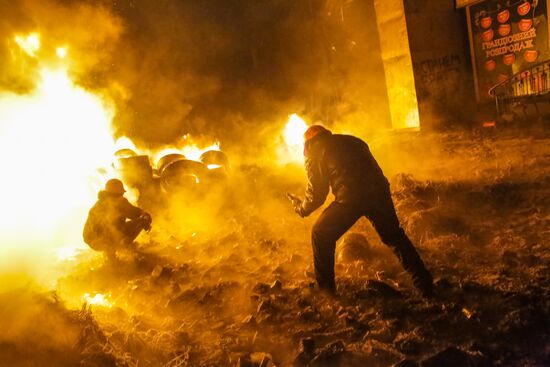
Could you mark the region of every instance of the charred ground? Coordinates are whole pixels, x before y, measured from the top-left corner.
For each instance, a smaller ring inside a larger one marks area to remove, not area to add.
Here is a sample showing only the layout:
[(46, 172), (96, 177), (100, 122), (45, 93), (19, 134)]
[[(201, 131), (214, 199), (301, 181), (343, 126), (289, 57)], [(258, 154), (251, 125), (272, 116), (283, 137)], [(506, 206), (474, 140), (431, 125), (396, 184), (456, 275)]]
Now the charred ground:
[[(517, 131), (512, 135), (485, 136), (466, 134), (399, 136), (370, 143), (390, 178), (399, 216), (437, 280), (437, 295), (432, 301), (419, 298), (392, 254), (382, 245), (367, 220), (358, 222), (344, 241), (360, 241), (359, 233), (371, 243), (363, 261), (337, 263), (338, 297), (333, 301), (313, 291), (309, 229), (316, 216), (305, 221), (294, 216), (284, 198), (284, 191), (301, 189), (302, 179), (289, 180), (291, 167), (281, 170), (258, 166), (235, 168), (231, 194), (217, 197), (218, 206), (209, 205), (207, 212), (215, 219), (202, 232), (183, 220), (172, 223), (178, 235), (152, 234), (141, 255), (114, 265), (103, 264), (101, 259), (82, 255), (78, 265), (59, 281), (55, 292), (44, 293), (28, 288), (0, 295), (1, 322), (0, 365), (21, 366), (43, 365), (44, 359), (56, 366), (213, 366), (258, 365), (269, 358), (275, 365), (340, 366), (389, 366), (405, 359), (422, 362), (422, 366), (543, 366), (549, 364), (549, 258), (548, 247), (550, 182), (548, 137), (541, 134), (519, 137)], [(84, 291), (108, 294), (112, 307), (83, 305), (79, 308), (69, 302)], [(166, 226), (170, 222), (167, 218), (156, 226)]]

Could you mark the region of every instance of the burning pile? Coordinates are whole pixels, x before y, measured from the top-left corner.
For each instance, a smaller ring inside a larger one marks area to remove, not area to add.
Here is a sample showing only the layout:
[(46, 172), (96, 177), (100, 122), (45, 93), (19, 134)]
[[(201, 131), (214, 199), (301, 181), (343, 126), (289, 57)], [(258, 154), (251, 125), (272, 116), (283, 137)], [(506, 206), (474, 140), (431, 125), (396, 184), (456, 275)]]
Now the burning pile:
[[(166, 194), (184, 190), (190, 192), (198, 191), (199, 187), (207, 186), (226, 179), (230, 170), (229, 161), (225, 153), (221, 152), (218, 143), (202, 149), (193, 144), (184, 145), (180, 148), (169, 148), (156, 152), (152, 152), (145, 150), (139, 150), (127, 139), (122, 139), (117, 145), (127, 145), (115, 153), (116, 160), (113, 165), (115, 169), (115, 174), (131, 187), (139, 190), (140, 194), (146, 193), (152, 190)], [(151, 160), (156, 162), (153, 167)]]
[[(24, 273), (51, 287), (57, 276), (50, 273), (52, 264), (57, 264), (58, 258), (73, 259), (77, 248), (84, 248), (82, 241), (82, 227), (89, 209), (96, 199), (97, 193), (108, 179), (118, 175), (134, 190), (130, 193), (137, 199), (178, 192), (196, 192), (226, 180), (230, 169), (228, 158), (219, 148), (217, 143), (205, 148), (198, 148), (187, 135), (178, 147), (155, 151), (136, 149), (129, 139), (120, 139), (115, 143), (112, 121), (116, 113), (115, 104), (106, 93), (93, 93), (76, 83), (74, 71), (79, 69), (81, 62), (71, 55), (72, 47), (64, 44), (57, 45), (38, 32), (14, 34), (9, 42), (12, 61), (27, 78), (32, 80), (33, 88), (23, 93), (0, 91), (0, 163), (6, 175), (0, 183), (0, 231), (4, 245), (0, 246), (0, 265), (5, 272)], [(12, 287), (10, 280), (1, 285)]]
[(5, 92), (0, 95), (0, 164), (6, 174), (0, 184), (0, 230), (4, 244), (0, 249), (0, 258), (10, 260), (10, 266), (21, 267), (22, 263), (35, 269), (31, 273), (38, 272), (43, 279), (43, 267), (35, 267), (31, 265), (35, 259), (29, 254), (44, 254), (46, 248), (54, 244), (75, 245), (80, 237), (79, 228), (88, 206), (94, 201), (95, 195), (90, 187), (96, 168), (109, 163), (114, 145), (111, 132), (111, 121), (114, 115), (114, 110), (108, 99), (103, 99), (76, 85), (70, 78), (67, 64), (68, 52), (66, 47), (56, 47), (56, 59), (46, 58), (42, 62), (41, 55), (52, 50), (42, 50), (40, 34), (33, 33), (28, 35), (14, 35), (14, 43), (19, 48), (13, 50), (13, 57), (21, 59), (21, 65), (35, 64), (38, 71), (36, 87), (32, 92), (23, 95)]

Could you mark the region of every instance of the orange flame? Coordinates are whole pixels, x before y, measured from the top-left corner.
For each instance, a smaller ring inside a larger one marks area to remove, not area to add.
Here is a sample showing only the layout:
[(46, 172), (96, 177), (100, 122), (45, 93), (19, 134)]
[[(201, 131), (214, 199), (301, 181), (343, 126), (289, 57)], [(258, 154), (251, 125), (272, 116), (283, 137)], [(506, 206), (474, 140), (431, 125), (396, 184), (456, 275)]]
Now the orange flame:
[[(81, 231), (89, 208), (95, 200), (97, 192), (90, 184), (98, 168), (109, 164), (114, 145), (110, 129), (114, 108), (99, 97), (76, 85), (70, 78), (67, 68), (62, 65), (54, 69), (40, 63), (41, 67), (35, 90), (27, 95), (19, 95), (8, 93), (0, 94), (0, 165), (6, 174), (0, 182), (0, 231), (1, 235), (0, 258), (11, 266), (16, 266), (12, 260), (17, 257), (19, 261), (30, 262), (33, 254), (44, 262), (44, 250), (50, 248), (83, 245)], [(40, 34), (15, 37), (17, 45), (29, 56), (36, 57), (40, 46)]]
[(295, 163), (303, 162), (303, 157), (304, 141), (303, 136), (309, 126), (301, 117), (296, 114), (291, 114), (282, 133), (284, 140), (285, 146), (279, 149), (279, 160), (283, 163), (297, 162)]

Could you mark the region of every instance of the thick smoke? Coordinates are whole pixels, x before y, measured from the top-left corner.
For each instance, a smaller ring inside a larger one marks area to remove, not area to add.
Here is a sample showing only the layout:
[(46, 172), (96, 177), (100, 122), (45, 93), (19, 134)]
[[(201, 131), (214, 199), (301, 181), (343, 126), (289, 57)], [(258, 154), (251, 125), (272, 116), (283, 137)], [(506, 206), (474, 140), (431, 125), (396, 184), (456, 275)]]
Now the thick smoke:
[[(255, 145), (263, 144), (279, 132), (288, 115), (295, 112), (303, 114), (311, 122), (321, 121), (329, 126), (342, 120), (368, 131), (390, 124), (383, 69), (380, 56), (373, 2), (345, 2), (318, 0), (300, 1), (201, 0), (181, 1), (167, 0), (151, 2), (139, 1), (104, 1), (102, 6), (107, 8), (122, 21), (124, 29), (108, 65), (101, 63), (85, 82), (92, 88), (108, 88), (117, 100), (118, 114), (115, 120), (119, 135), (128, 135), (140, 145), (158, 146), (170, 143), (185, 134), (220, 140), (227, 146), (236, 141), (249, 143), (247, 148), (256, 150)], [(82, 2), (66, 1), (72, 5)]]
[[(45, 66), (51, 66), (59, 61), (56, 55), (56, 48), (62, 46), (67, 47), (70, 57), (70, 71), (77, 77), (81, 79), (92, 79), (108, 65), (112, 64), (112, 51), (117, 45), (116, 41), (121, 31), (121, 24), (118, 18), (112, 15), (109, 9), (79, 2), (69, 4), (53, 1), (23, 0), (17, 1), (4, 1), (0, 2), (0, 12), (2, 16), (0, 20), (0, 92), (12, 92), (23, 94), (31, 92), (39, 80), (39, 68)], [(38, 33), (40, 38), (40, 49), (35, 57), (29, 57), (15, 44), (15, 35), (26, 35), (31, 33)]]
[(185, 134), (219, 140), (240, 150), (233, 142), (248, 142), (244, 150), (248, 153), (260, 143), (264, 145), (279, 133), (288, 115), (297, 111), (311, 122), (322, 122), (330, 126), (341, 123), (363, 133), (389, 126), (389, 112), (373, 2), (315, 0), (301, 1), (281, 0), (273, 1), (231, 0), (93, 1), (77, 0), (0, 2), (3, 17), (0, 33), (4, 41), (0, 47), (0, 88), (23, 93), (30, 91), (37, 78), (13, 55), (13, 34), (37, 31), (44, 33), (43, 41), (48, 43), (52, 58), (56, 45), (69, 44), (72, 72), (84, 86), (107, 95), (116, 101), (117, 114), (115, 123), (117, 134), (129, 136), (140, 145), (155, 147), (172, 143)]
[[(73, 78), (82, 86), (113, 101), (115, 106), (114, 130), (116, 135), (131, 137), (138, 146), (152, 149), (172, 144), (188, 133), (196, 142), (219, 140), (233, 163), (251, 161), (260, 166), (269, 166), (288, 115), (297, 112), (311, 122), (321, 121), (337, 131), (366, 132), (389, 125), (389, 112), (373, 2), (311, 0), (298, 2), (289, 0), (267, 1), (223, 0), (207, 1), (124, 1), (24, 0), (13, 2), (1, 1), (2, 19), (0, 33), (3, 42), (0, 46), (0, 89), (5, 92), (28, 94), (34, 89), (40, 67), (61, 62), (55, 55), (57, 46), (67, 46), (69, 56), (64, 60)], [(14, 43), (14, 35), (33, 32), (41, 34), (41, 47), (36, 58), (28, 57)], [(255, 193), (238, 198), (244, 202), (254, 202)], [(285, 187), (275, 194), (283, 198)], [(81, 227), (75, 226), (73, 232), (79, 232)]]
[[(0, 162), (6, 173), (0, 187), (2, 207), (0, 211), (0, 224), (3, 244), (0, 248), (0, 265), (2, 277), (5, 273), (20, 274), (25, 282), (27, 274), (45, 283), (51, 281), (52, 276), (50, 267), (56, 260), (51, 247), (81, 243), (81, 219), (84, 215), (88, 175), (94, 174), (96, 159), (106, 152), (96, 143), (100, 140), (109, 143), (109, 112), (102, 113), (101, 101), (82, 89), (74, 90), (63, 74), (55, 74), (53, 70), (68, 69), (72, 79), (77, 81), (91, 78), (91, 72), (111, 63), (110, 50), (115, 44), (121, 29), (121, 22), (107, 8), (82, 4), (64, 4), (53, 1), (1, 1), (0, 6), (0, 104)], [(32, 33), (41, 44), (29, 53), (17, 45), (16, 37), (27, 37)], [(49, 70), (48, 95), (44, 96), (43, 68)], [(69, 55), (62, 61), (56, 53), (58, 47), (64, 47)], [(77, 173), (86, 163), (87, 157), (95, 161), (88, 167), (91, 172)], [(16, 281), (0, 281), (0, 283), (17, 286)], [(94, 136), (97, 131), (104, 132), (98, 141)], [(76, 193), (81, 202), (72, 197), (70, 192)]]

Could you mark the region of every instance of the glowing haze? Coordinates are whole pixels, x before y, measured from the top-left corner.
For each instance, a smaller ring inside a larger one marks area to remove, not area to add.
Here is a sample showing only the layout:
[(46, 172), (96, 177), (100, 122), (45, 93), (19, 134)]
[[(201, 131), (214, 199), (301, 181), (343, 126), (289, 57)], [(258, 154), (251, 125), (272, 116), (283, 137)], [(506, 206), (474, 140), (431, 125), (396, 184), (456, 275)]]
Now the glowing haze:
[(279, 148), (279, 161), (282, 163), (299, 163), (303, 162), (303, 158), (304, 140), (303, 136), (309, 126), (306, 121), (296, 114), (290, 115), (282, 133), (284, 141), (284, 146)]
[(70, 203), (80, 203), (89, 196), (88, 177), (96, 169), (109, 163), (112, 156), (113, 142), (110, 132), (110, 123), (113, 113), (99, 98), (74, 85), (67, 76), (66, 70), (53, 70), (43, 69), (41, 75), (42, 79), (36, 92), (26, 96), (14, 96), (4, 95), (0, 100), (0, 153), (1, 165), (10, 175), (0, 183), (1, 190), (2, 212), (0, 226), (12, 226), (20, 225), (47, 228), (69, 212)]
[[(65, 66), (59, 65), (54, 67), (41, 66), (35, 90), (25, 95), (6, 93), (0, 94), (0, 165), (5, 173), (0, 183), (0, 231), (2, 238), (0, 249), (0, 258), (21, 270), (22, 263), (30, 267), (34, 257), (40, 256), (51, 247), (74, 246), (82, 243), (81, 229), (90, 205), (94, 202), (98, 187), (93, 185), (97, 168), (105, 166), (111, 162), (114, 145), (111, 132), (111, 122), (115, 109), (104, 100), (76, 85), (71, 80)], [(40, 47), (40, 34), (33, 33), (29, 35), (15, 35), (16, 42), (29, 57), (35, 57)], [(66, 53), (60, 52), (57, 56), (66, 58)], [(2, 264), (5, 271), (8, 264)]]

